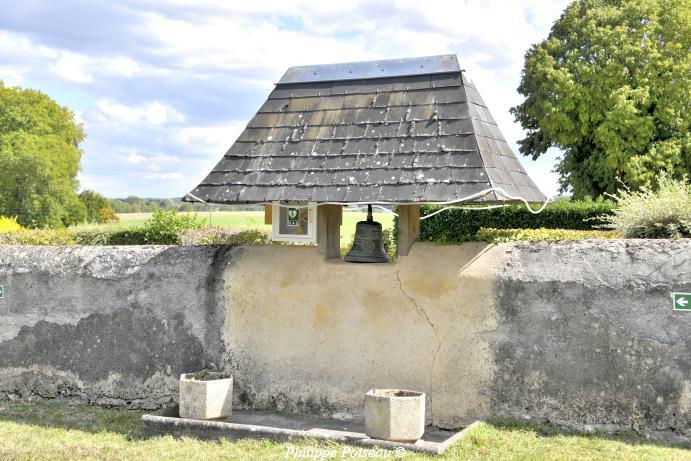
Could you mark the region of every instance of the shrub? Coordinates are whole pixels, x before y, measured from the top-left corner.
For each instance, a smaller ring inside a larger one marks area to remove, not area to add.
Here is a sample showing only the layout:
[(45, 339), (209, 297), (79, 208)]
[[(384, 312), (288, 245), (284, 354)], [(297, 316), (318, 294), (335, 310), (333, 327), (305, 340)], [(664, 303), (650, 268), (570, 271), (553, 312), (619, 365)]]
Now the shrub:
[(166, 211), (160, 210), (154, 212), (152, 218), (145, 222), (143, 229), (145, 243), (149, 244), (172, 245), (177, 245), (181, 243), (179, 232), (190, 229), (201, 229), (202, 223), (196, 220), (196, 215), (186, 215), (178, 214), (175, 209)]
[(388, 229), (382, 229), (382, 237), (384, 245), (384, 248), (390, 260), (395, 260), (397, 256), (397, 247), (392, 230)]
[(658, 180), (659, 189), (655, 191), (649, 188), (645, 188), (640, 191), (634, 192), (623, 190), (615, 198), (617, 205), (614, 213), (603, 218), (607, 224), (600, 227), (606, 227), (614, 229), (620, 232), (627, 238), (674, 238), (691, 237), (691, 185), (686, 178), (679, 180), (674, 180), (664, 172)]
[(17, 217), (8, 217), (0, 216), (0, 232), (10, 232), (22, 230), (23, 228), (17, 221)]
[(101, 208), (98, 212), (96, 219), (97, 222), (102, 224), (113, 223), (119, 223), (120, 219), (114, 211), (109, 208)]
[(121, 229), (119, 230), (111, 231), (107, 243), (109, 245), (139, 245), (154, 244), (147, 241), (147, 235), (145, 229)]
[(519, 241), (568, 240), (577, 240), (595, 238), (600, 238), (609, 239), (622, 237), (621, 233), (614, 231), (590, 230), (550, 229), (543, 228), (537, 229), (504, 229), (482, 228), (475, 234), (475, 240), (496, 243)]
[[(604, 217), (612, 213), (615, 204), (611, 201), (595, 200), (578, 201), (559, 200), (554, 203), (550, 204), (539, 214), (531, 214), (524, 205), (514, 205), (486, 210), (450, 209), (420, 222), (420, 240), (447, 243), (458, 243), (474, 239), (480, 228), (511, 229), (535, 229), (542, 228), (557, 229), (590, 230), (596, 229), (603, 221)], [(427, 215), (442, 208), (441, 206), (421, 206), (421, 216)]]
[(73, 233), (65, 229), (22, 229), (22, 230), (7, 232), (0, 232), (0, 245), (53, 245), (57, 246), (68, 245), (73, 245), (77, 243), (76, 239)]
[(266, 244), (271, 243), (271, 239), (268, 233), (255, 229), (241, 230), (226, 229), (218, 227), (207, 227), (203, 229), (190, 229), (181, 231), (179, 234), (180, 241), (182, 245), (230, 245), (253, 244)]
[(109, 245), (111, 237), (114, 231), (106, 229), (97, 229), (79, 230), (71, 230), (78, 245)]

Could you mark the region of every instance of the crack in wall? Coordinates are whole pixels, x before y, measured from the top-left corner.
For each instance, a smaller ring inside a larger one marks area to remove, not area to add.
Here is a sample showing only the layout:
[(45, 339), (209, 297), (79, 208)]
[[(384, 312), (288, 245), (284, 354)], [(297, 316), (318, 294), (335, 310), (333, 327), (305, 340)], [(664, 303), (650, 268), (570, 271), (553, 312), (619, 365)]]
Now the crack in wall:
[(434, 425), (434, 403), (433, 399), (434, 391), (434, 369), (437, 357), (441, 347), (441, 342), (436, 328), (425, 310), (420, 306), (416, 302), (403, 288), (401, 279), (400, 278), (400, 270), (401, 264), (399, 261), (396, 273), (396, 277), (398, 281), (401, 293), (413, 304), (418, 315), (429, 324), (434, 334), (437, 343), (437, 347), (434, 353), (430, 369), (429, 382), (430, 391), (429, 395), (430, 403), (430, 417)]

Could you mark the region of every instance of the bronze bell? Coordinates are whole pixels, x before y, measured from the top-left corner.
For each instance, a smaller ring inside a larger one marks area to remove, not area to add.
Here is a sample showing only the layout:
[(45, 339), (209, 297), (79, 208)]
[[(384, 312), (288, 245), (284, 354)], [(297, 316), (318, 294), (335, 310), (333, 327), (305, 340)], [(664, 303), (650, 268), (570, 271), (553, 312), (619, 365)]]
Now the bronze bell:
[(382, 239), (382, 227), (380, 223), (373, 221), (372, 210), (372, 206), (368, 204), (368, 210), (367, 221), (361, 221), (357, 223), (356, 230), (352, 247), (344, 259), (349, 262), (372, 263), (385, 263), (389, 261)]

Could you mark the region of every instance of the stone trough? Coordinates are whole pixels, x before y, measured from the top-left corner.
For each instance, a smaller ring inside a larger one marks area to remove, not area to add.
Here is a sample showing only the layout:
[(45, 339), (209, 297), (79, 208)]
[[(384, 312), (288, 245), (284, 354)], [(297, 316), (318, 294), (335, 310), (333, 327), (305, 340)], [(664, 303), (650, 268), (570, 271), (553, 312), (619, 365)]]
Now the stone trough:
[(209, 440), (227, 439), (233, 441), (245, 438), (268, 439), (278, 441), (286, 441), (304, 439), (322, 440), (359, 446), (416, 452), (437, 455), (444, 453), (451, 445), (462, 438), (477, 422), (458, 432), (440, 429), (427, 426), (421, 439), (414, 443), (402, 443), (369, 438), (365, 434), (364, 421), (344, 421), (321, 418), (298, 416), (287, 416), (271, 412), (235, 410), (228, 419), (198, 420), (179, 418), (177, 406), (162, 409), (142, 417), (142, 431), (145, 436), (170, 435), (177, 437), (185, 436)]

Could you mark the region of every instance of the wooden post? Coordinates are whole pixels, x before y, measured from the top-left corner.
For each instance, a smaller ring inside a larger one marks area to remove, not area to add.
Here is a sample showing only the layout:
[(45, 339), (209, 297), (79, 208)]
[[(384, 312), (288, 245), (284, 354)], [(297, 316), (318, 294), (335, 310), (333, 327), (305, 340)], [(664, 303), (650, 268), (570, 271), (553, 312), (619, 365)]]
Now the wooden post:
[(397, 250), (398, 256), (407, 256), (414, 242), (419, 239), (420, 229), (420, 205), (399, 205), (398, 210), (398, 229)]
[(341, 257), (340, 250), (340, 227), (342, 223), (342, 205), (322, 205), (317, 207), (317, 251), (327, 259), (338, 259)]
[(269, 225), (273, 224), (272, 223), (272, 205), (270, 204), (265, 204), (264, 207), (264, 224)]

